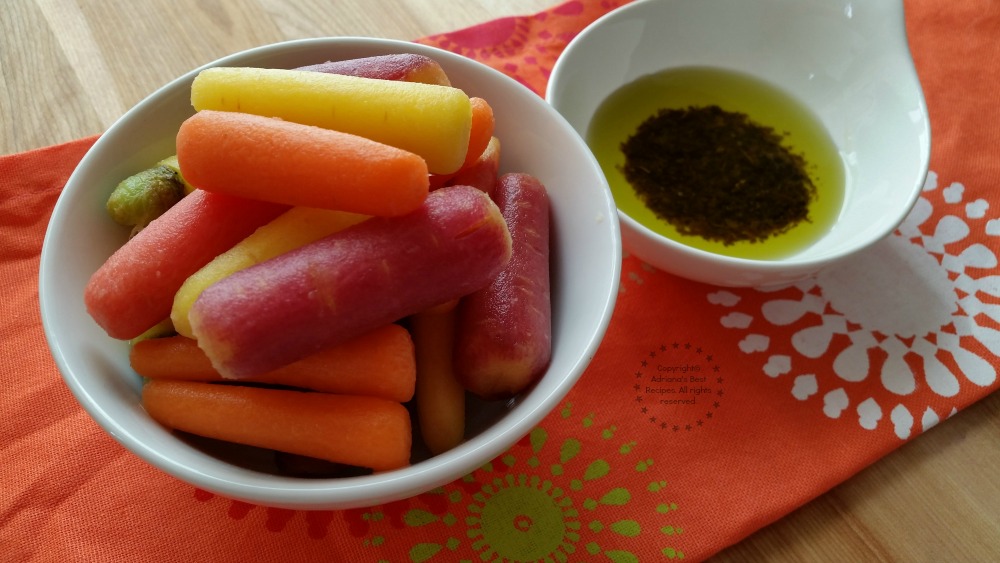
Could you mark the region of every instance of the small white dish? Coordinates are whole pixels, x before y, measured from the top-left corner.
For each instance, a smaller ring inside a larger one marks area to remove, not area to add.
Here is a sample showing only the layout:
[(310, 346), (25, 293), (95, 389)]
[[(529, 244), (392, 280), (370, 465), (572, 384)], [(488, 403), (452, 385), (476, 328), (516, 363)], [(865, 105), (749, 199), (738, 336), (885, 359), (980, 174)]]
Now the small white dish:
[(662, 236), (620, 210), (623, 244), (631, 253), (659, 269), (699, 281), (722, 286), (760, 286), (795, 282), (869, 246), (891, 233), (907, 215), (920, 193), (928, 168), (931, 136), (924, 98), (908, 47), (901, 0), (858, 2), (851, 0), (638, 0), (601, 17), (573, 39), (555, 65), (545, 97), (585, 137), (596, 109), (614, 90), (639, 78), (666, 69), (685, 67), (710, 67), (747, 74), (772, 85), (804, 104), (819, 120), (834, 143), (845, 170), (844, 203), (831, 230), (812, 245), (789, 256), (771, 260), (732, 257), (693, 248)]
[[(43, 326), (52, 355), (68, 387), (91, 417), (125, 448), (165, 472), (198, 487), (226, 497), (262, 505), (298, 509), (338, 509), (375, 505), (423, 493), (459, 478), (504, 452), (556, 407), (590, 363), (607, 328), (617, 297), (621, 264), (620, 232), (615, 207), (601, 170), (583, 142), (563, 118), (528, 88), (488, 66), (446, 51), (403, 41), (343, 37), (293, 41), (256, 48), (220, 59), (205, 66), (251, 66), (290, 68), (332, 60), (405, 52), (428, 55), (440, 63), (455, 86), (489, 101), (496, 117), (495, 133), (502, 143), (501, 172), (527, 172), (539, 178), (550, 194), (553, 243), (551, 273), (553, 352), (550, 365), (536, 385), (509, 401), (473, 403), (470, 407), (465, 442), (443, 454), (432, 456), (416, 442), (410, 467), (368, 475), (336, 478), (302, 478), (277, 474), (272, 461), (248, 455), (246, 450), (187, 440), (153, 421), (141, 407), (141, 379), (129, 366), (128, 343), (112, 339), (88, 316), (83, 304), (83, 288), (94, 271), (127, 239), (128, 229), (116, 225), (107, 214), (104, 203), (118, 181), (174, 153), (177, 128), (192, 112), (189, 86), (200, 69), (190, 71), (149, 96), (113, 124), (82, 159), (56, 203), (43, 244), (39, 277), (39, 293)], [(75, 444), (52, 444), (63, 449)]]

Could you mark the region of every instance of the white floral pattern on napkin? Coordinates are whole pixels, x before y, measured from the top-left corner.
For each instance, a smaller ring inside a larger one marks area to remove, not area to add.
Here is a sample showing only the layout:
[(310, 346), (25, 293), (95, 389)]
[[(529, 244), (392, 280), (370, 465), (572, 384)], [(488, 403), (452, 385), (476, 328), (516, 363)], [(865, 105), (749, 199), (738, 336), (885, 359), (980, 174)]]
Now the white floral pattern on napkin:
[[(950, 401), (968, 387), (988, 387), (997, 380), (995, 363), (1000, 352), (1000, 334), (991, 321), (1000, 322), (1000, 277), (993, 272), (998, 263), (995, 251), (969, 235), (978, 230), (990, 238), (1000, 234), (1000, 219), (990, 219), (988, 201), (969, 198), (965, 186), (957, 182), (939, 190), (937, 174), (931, 172), (915, 208), (894, 234), (866, 251), (812, 278), (788, 287), (755, 290), (775, 294), (757, 310), (743, 310), (741, 294), (728, 290), (710, 290), (708, 302), (723, 309), (719, 322), (729, 330), (746, 331), (739, 348), (759, 363), (760, 373), (771, 378), (787, 377), (790, 392), (798, 401), (813, 401), (826, 417), (855, 416), (859, 426), (870, 431), (890, 423), (897, 438), (904, 440), (930, 428), (965, 405)], [(798, 359), (829, 359), (832, 369), (822, 374), (799, 370)], [(768, 327), (793, 327), (789, 340), (783, 343)]]

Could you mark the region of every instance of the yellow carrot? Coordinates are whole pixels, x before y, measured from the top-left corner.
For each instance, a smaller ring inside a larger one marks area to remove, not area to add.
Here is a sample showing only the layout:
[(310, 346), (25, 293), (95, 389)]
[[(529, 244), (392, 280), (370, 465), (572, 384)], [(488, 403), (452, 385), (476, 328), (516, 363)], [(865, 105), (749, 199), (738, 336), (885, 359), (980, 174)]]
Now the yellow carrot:
[(414, 343), (416, 358), (416, 408), (421, 436), (432, 454), (438, 454), (457, 446), (464, 439), (465, 419), (465, 390), (456, 377), (453, 367), (452, 358), (455, 336), (456, 300), (414, 315), (410, 319), (410, 329)]
[(351, 133), (415, 153), (424, 158), (430, 171), (436, 173), (450, 173), (460, 168), (465, 158), (470, 137), (472, 109), (469, 97), (460, 89), (447, 86), (295, 70), (234, 67), (220, 67), (203, 70), (192, 83), (192, 104), (196, 110), (235, 111), (280, 118), (284, 120)]

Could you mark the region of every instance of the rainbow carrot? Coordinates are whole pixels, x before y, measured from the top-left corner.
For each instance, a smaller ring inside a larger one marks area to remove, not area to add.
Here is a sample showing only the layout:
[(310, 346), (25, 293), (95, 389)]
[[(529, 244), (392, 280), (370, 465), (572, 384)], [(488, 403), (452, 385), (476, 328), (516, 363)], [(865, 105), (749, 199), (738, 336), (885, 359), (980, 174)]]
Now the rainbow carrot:
[[(465, 159), (460, 169), (450, 174), (431, 174), (429, 180), (431, 190), (438, 189), (447, 185), (471, 185), (464, 181), (456, 180), (461, 177), (467, 178), (477, 174), (476, 180), (482, 180), (477, 176), (482, 169), (482, 162), (489, 162), (495, 155), (497, 167), (499, 163), (499, 142), (493, 135), (495, 124), (495, 120), (491, 106), (483, 98), (469, 98), (472, 109), (472, 122), (468, 147)], [(496, 153), (491, 153), (495, 146)], [(487, 193), (491, 190), (484, 189)]]
[(484, 98), (471, 97), (470, 102), (472, 114), (469, 143), (464, 162), (463, 168), (472, 165), (486, 149), (493, 135), (495, 127), (495, 118), (492, 108)]
[[(399, 402), (406, 402), (413, 398), (415, 389), (416, 367), (414, 344), (409, 332), (398, 324), (389, 324), (340, 345), (329, 348), (273, 371), (249, 378), (244, 381), (290, 386), (316, 391), (342, 394), (376, 396)], [(152, 379), (167, 379), (210, 382), (226, 381), (212, 365), (209, 359), (193, 339), (178, 335), (144, 340), (135, 344), (130, 351), (131, 366), (141, 376)]]
[(429, 190), (428, 170), (425, 161), (417, 155), (355, 135), (278, 119), (236, 112), (203, 110), (188, 118), (181, 126), (177, 135), (177, 156), (186, 181), (204, 190), (293, 205), (339, 210), (378, 216), (394, 216), (407, 214), (421, 205)]
[(174, 295), (186, 278), (224, 251), (288, 209), (282, 205), (196, 190), (185, 197), (123, 245), (92, 275), (84, 290), (84, 300), (88, 312), (111, 337), (125, 340), (134, 338), (168, 317)]
[(269, 223), (262, 226), (253, 233), (214, 259), (188, 278), (174, 296), (170, 317), (177, 333), (194, 338), (188, 318), (188, 312), (195, 301), (208, 286), (233, 273), (324, 237), (367, 219), (369, 216), (339, 211), (302, 207), (293, 207)]
[(296, 70), (237, 67), (215, 67), (201, 71), (191, 85), (191, 103), (196, 110), (218, 110), (277, 117), (282, 120), (350, 133), (370, 139), (420, 155), (432, 173), (450, 173), (459, 169), (464, 161), (469, 141), (472, 114), (469, 96), (462, 90), (455, 87)]
[(266, 372), (438, 304), (466, 295), (490, 283), (510, 258), (510, 236), (499, 210), (486, 194), (466, 185), (433, 191), (419, 211), (398, 218), (377, 217), (228, 276), (204, 290), (188, 314), (197, 342), (224, 376), (238, 378)]
[(414, 315), (408, 320), (414, 344), (416, 357), (416, 408), (421, 436), (432, 454), (438, 454), (457, 446), (464, 439), (465, 425), (465, 389), (456, 377), (452, 359), (455, 338), (456, 300), (443, 308), (439, 306)]
[(294, 69), (387, 80), (393, 80), (450, 86), (450, 80), (438, 62), (427, 56), (409, 53), (400, 53), (325, 62), (301, 67)]
[(399, 468), (409, 464), (412, 438), (409, 412), (400, 403), (380, 398), (173, 380), (152, 380), (143, 386), (142, 405), (153, 419), (169, 428), (205, 437), (318, 458), (379, 471)]
[(542, 376), (551, 359), (552, 343), (550, 280), (550, 206), (546, 187), (536, 178), (526, 173), (507, 173), (499, 178), (493, 196), (510, 230), (513, 243), (512, 258), (489, 286), (463, 297), (459, 304), (454, 361), (457, 375), (467, 391), (486, 399), (507, 399), (526, 389)]
[(501, 152), (501, 146), (498, 137), (493, 137), (484, 151), (474, 163), (465, 167), (447, 181), (447, 185), (470, 185), (492, 195), (497, 185)]
[(129, 344), (133, 345), (143, 340), (170, 336), (176, 333), (169, 318), (167, 318), (153, 326), (134, 338), (129, 339)]

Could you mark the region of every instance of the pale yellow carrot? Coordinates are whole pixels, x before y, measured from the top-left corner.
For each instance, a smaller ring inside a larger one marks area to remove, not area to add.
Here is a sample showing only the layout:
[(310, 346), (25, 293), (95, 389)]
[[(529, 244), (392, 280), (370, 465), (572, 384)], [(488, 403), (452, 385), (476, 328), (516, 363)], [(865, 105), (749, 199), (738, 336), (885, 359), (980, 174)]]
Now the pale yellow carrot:
[(453, 303), (449, 308), (447, 304), (414, 315), (409, 319), (416, 355), (416, 409), (421, 436), (431, 452), (438, 455), (460, 444), (464, 438), (465, 426), (465, 391), (454, 373), (452, 358), (455, 336), (456, 310)]

